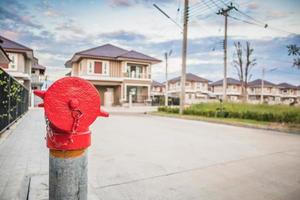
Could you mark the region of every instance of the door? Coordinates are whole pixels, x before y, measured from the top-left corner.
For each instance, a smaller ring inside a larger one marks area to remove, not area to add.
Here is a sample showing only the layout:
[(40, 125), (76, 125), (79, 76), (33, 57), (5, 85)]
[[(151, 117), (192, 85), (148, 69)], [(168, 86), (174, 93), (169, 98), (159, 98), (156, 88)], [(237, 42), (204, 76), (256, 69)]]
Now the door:
[(114, 101), (114, 88), (107, 88), (106, 92), (104, 94), (104, 106), (112, 106)]

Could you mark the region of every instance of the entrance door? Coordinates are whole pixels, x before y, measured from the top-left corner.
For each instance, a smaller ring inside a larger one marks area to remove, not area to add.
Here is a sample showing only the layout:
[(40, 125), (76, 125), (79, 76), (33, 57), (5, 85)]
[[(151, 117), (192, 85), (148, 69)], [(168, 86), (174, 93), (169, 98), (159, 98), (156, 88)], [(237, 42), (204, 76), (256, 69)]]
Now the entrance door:
[(114, 88), (107, 88), (106, 92), (104, 94), (104, 106), (112, 106), (114, 102)]

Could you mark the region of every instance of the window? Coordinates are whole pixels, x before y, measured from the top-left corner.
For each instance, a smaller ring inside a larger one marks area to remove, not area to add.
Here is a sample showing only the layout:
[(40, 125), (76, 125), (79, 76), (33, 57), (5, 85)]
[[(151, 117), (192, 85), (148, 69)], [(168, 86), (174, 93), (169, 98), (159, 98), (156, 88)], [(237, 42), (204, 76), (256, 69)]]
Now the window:
[(10, 57), (11, 61), (9, 64), (9, 69), (13, 70), (17, 70), (17, 64), (18, 58), (17, 60), (18, 56), (19, 55), (12, 53), (8, 53), (9, 57)]
[(87, 63), (87, 73), (90, 74), (94, 74), (109, 75), (109, 62), (107, 61), (99, 61), (89, 60)]

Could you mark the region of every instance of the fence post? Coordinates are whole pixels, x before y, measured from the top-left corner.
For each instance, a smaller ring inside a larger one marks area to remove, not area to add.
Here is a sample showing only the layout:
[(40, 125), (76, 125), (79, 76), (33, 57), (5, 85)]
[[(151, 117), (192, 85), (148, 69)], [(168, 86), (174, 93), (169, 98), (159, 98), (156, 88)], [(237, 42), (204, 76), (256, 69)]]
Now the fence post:
[(44, 107), (47, 121), (47, 147), (50, 149), (49, 154), (49, 200), (71, 200), (75, 199), (82, 200), (87, 200), (87, 189), (88, 183), (87, 170), (88, 166), (87, 157), (87, 149), (91, 143), (91, 134), (89, 127), (98, 116), (103, 116), (108, 117), (108, 113), (104, 112), (100, 110), (100, 96), (96, 88), (88, 82), (80, 78), (74, 77), (65, 77), (52, 84), (47, 91), (34, 91), (34, 94), (42, 98), (45, 102), (38, 106)]
[(8, 116), (8, 124), (10, 124), (10, 111), (11, 107), (10, 109), (11, 105), (11, 98), (10, 93), (11, 95), (10, 91), (11, 93), (10, 89), (11, 91), (11, 78), (8, 76), (7, 75), (8, 79), (8, 114), (7, 112)]

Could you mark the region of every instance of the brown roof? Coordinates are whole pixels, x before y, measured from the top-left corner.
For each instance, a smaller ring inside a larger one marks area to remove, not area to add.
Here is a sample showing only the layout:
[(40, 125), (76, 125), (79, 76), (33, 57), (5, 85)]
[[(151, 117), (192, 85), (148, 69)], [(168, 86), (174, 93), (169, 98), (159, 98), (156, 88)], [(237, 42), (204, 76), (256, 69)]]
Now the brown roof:
[(152, 82), (152, 86), (162, 87), (166, 86), (164, 84), (153, 80)]
[(29, 48), (16, 42), (15, 42), (0, 35), (0, 39), (1, 39), (3, 43), (1, 45), (3, 49), (11, 49), (20, 50), (31, 51), (33, 50)]
[[(227, 85), (240, 85), (241, 84), (239, 80), (232, 78), (227, 78)], [(216, 86), (223, 85), (223, 79), (222, 79), (220, 80), (219, 80), (210, 84), (212, 86)]]
[(283, 82), (285, 83), (281, 83), (277, 85), (279, 88), (286, 89), (297, 89), (297, 86), (287, 83)]
[[(261, 87), (262, 79), (256, 79), (256, 80), (249, 82), (248, 85), (250, 87)], [(277, 85), (273, 83), (268, 81), (264, 80), (264, 86), (267, 87), (274, 87)]]
[(125, 59), (131, 59), (135, 60), (148, 61), (157, 63), (162, 61), (157, 59), (133, 50), (129, 51), (113, 45), (109, 44), (105, 44), (105, 45), (100, 46), (82, 51), (75, 53), (71, 60), (68, 61), (64, 64), (68, 67), (71, 62), (75, 62), (76, 60), (75, 56), (86, 57), (96, 57), (112, 59), (120, 60)]
[[(204, 78), (203, 78), (191, 73), (187, 73), (186, 76), (186, 81), (201, 82), (210, 82), (210, 81)], [(181, 80), (181, 76), (177, 76), (179, 77), (176, 77), (168, 81), (171, 83), (177, 82)]]
[(38, 64), (34, 65), (31, 67), (34, 69), (39, 69), (44, 70), (47, 68), (45, 66)]

